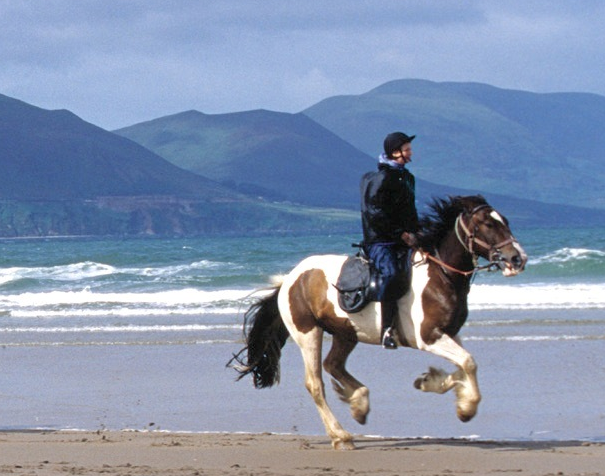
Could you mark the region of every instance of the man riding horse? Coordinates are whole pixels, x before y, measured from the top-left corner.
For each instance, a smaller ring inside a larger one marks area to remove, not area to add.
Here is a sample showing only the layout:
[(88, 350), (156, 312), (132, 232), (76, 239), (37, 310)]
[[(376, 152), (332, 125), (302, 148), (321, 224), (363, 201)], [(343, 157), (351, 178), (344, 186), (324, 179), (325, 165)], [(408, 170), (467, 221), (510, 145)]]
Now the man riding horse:
[(398, 314), (397, 299), (405, 292), (410, 280), (410, 248), (414, 242), (414, 234), (418, 228), (418, 216), (415, 203), (415, 177), (405, 166), (411, 161), (412, 153), (411, 143), (415, 136), (409, 136), (401, 132), (395, 132), (386, 136), (384, 143), (384, 152), (378, 158), (378, 170), (366, 173), (361, 180), (361, 210), (364, 245), (364, 250), (381, 278), (378, 288), (378, 299), (381, 305), (382, 331), (382, 344), (384, 348), (395, 349), (397, 345), (393, 336), (393, 321)]

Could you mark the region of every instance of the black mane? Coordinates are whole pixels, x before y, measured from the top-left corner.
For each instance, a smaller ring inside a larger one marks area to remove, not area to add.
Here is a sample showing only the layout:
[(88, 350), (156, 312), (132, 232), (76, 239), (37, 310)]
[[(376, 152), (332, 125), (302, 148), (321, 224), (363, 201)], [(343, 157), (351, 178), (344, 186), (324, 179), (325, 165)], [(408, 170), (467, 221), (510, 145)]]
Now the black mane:
[(418, 247), (423, 249), (428, 252), (433, 252), (453, 227), (458, 216), (465, 211), (470, 211), (476, 207), (482, 205), (487, 205), (487, 202), (481, 195), (464, 197), (460, 196), (449, 196), (445, 199), (435, 198), (429, 206), (430, 210), (428, 213), (422, 216), (419, 222), (419, 230), (417, 235)]

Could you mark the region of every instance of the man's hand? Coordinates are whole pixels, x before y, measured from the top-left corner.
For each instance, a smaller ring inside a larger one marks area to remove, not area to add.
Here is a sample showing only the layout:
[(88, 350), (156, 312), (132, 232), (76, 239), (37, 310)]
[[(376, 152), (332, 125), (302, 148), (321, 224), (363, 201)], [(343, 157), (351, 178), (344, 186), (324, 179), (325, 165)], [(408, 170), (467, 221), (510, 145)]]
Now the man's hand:
[(411, 248), (415, 248), (417, 245), (417, 239), (415, 234), (408, 232), (403, 232), (401, 236), (402, 241), (408, 246)]

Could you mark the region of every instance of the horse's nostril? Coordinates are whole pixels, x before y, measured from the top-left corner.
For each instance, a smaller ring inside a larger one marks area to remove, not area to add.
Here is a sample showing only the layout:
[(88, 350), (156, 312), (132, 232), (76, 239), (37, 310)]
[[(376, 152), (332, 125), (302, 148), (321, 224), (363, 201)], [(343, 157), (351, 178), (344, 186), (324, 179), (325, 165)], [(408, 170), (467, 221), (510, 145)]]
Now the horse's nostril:
[(523, 259), (519, 256), (517, 255), (512, 258), (512, 263), (515, 268), (520, 268), (523, 264)]

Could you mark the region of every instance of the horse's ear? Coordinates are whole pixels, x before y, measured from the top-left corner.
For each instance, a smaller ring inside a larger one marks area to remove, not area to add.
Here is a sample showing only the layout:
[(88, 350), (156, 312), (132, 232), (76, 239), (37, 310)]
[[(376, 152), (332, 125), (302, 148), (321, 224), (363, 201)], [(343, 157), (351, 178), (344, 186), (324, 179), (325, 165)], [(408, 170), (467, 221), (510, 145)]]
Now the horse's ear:
[(470, 211), (474, 209), (479, 206), (488, 204), (485, 198), (482, 195), (478, 194), (477, 195), (465, 196), (458, 196), (453, 198), (457, 201), (452, 204), (457, 204), (462, 210)]

